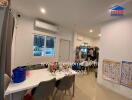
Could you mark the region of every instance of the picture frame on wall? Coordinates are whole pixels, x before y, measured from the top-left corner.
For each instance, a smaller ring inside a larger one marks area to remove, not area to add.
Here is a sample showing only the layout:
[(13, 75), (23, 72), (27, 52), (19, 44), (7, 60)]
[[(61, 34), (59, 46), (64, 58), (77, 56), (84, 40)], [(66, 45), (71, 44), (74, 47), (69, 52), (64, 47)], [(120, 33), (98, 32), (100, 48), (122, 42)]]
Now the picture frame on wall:
[(121, 75), (120, 84), (127, 87), (132, 88), (132, 62), (124, 61), (122, 61), (122, 62), (121, 66), (122, 64), (121, 69)]
[(104, 59), (103, 62), (103, 79), (107, 80), (111, 82), (119, 84), (120, 82), (120, 75), (121, 67), (120, 62), (107, 59)]

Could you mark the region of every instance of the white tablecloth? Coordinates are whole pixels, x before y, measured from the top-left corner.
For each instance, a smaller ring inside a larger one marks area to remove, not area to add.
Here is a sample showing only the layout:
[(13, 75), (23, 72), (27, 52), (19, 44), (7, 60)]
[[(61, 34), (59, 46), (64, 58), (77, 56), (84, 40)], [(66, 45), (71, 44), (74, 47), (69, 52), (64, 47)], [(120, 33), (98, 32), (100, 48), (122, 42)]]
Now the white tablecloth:
[(6, 95), (17, 92), (25, 90), (30, 89), (39, 85), (40, 82), (45, 81), (52, 80), (50, 79), (56, 78), (56, 80), (58, 80), (64, 77), (65, 76), (70, 74), (74, 75), (77, 73), (71, 69), (68, 70), (70, 71), (63, 71), (59, 72), (59, 71), (54, 74), (51, 73), (47, 70), (49, 69), (40, 69), (38, 70), (31, 70), (29, 73), (29, 77), (27, 77), (25, 81), (21, 83), (15, 83), (11, 82), (8, 87), (6, 91), (5, 90), (5, 95)]

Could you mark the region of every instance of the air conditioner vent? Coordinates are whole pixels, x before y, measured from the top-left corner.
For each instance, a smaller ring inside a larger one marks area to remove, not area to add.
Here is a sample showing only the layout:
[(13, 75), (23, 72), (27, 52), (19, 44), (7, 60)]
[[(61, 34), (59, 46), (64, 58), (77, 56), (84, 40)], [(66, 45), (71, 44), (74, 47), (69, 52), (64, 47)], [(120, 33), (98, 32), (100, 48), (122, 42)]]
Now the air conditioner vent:
[(39, 29), (48, 31), (57, 32), (58, 30), (58, 26), (53, 25), (46, 22), (41, 21), (39, 20), (35, 20), (35, 24), (34, 22), (35, 26), (34, 24), (35, 28), (35, 29)]

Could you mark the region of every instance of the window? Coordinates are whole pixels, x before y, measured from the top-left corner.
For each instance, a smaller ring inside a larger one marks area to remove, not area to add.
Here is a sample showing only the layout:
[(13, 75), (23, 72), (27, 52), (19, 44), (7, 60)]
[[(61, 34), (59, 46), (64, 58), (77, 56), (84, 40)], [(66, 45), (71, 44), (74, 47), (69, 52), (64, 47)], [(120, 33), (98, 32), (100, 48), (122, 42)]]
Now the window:
[(34, 35), (34, 43), (33, 50), (34, 48), (33, 52), (34, 56), (44, 56), (44, 44), (45, 40), (44, 36), (38, 35)]
[(34, 39), (33, 54), (35, 56), (49, 56), (50, 57), (55, 56), (55, 37), (40, 35), (34, 35)]
[(55, 55), (54, 42), (55, 38), (54, 37), (46, 36), (46, 51), (45, 49), (46, 53), (45, 52), (46, 56), (51, 56)]

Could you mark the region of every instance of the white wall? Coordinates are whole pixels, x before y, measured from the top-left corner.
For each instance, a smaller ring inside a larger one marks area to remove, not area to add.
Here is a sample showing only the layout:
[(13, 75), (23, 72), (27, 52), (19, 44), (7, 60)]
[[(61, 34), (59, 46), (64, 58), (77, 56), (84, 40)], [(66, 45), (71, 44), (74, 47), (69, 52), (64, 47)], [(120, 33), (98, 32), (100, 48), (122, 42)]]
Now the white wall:
[(102, 34), (100, 46), (101, 49), (100, 54), (100, 60), (98, 72), (99, 72), (98, 75), (99, 76), (98, 79), (99, 84), (101, 84), (110, 89), (120, 94), (130, 98), (132, 99), (132, 89), (125, 87), (121, 85), (116, 84), (106, 81), (102, 79), (102, 63), (103, 59), (112, 59), (118, 61), (126, 60), (128, 61), (132, 61), (132, 17), (126, 17), (121, 19), (112, 21), (104, 24), (102, 27), (101, 32)]
[(93, 46), (96, 47), (100, 47), (100, 38), (96, 39), (94, 39), (93, 42)]
[(91, 38), (90, 38), (87, 36), (76, 33), (74, 35), (74, 48), (76, 48), (76, 46), (79, 46), (84, 43), (88, 43), (88, 46), (93, 46), (93, 41), (95, 41)]
[[(34, 28), (34, 20), (29, 18), (23, 17), (21, 18), (17, 18), (16, 21), (15, 29), (14, 33), (12, 49), (12, 68), (14, 68), (18, 66), (30, 64), (37, 64), (43, 62), (49, 62), (58, 60), (59, 54), (59, 45), (60, 39), (70, 40), (71, 42), (71, 53), (72, 55), (73, 47), (73, 41), (72, 43), (73, 37), (73, 33), (69, 31), (65, 30), (61, 28), (58, 33), (54, 34), (50, 33), (46, 33), (38, 31), (35, 31)], [(33, 39), (34, 33), (42, 34), (44, 35), (48, 35), (56, 37), (56, 56), (51, 58), (52, 57), (34, 57), (32, 53), (33, 49)], [(72, 61), (71, 54), (70, 56), (70, 57)]]
[[(13, 41), (12, 48), (12, 69), (18, 66), (26, 65), (31, 64), (37, 64), (43, 62), (48, 62), (55, 61), (59, 60), (59, 49), (60, 39), (70, 40), (70, 61), (74, 61), (75, 57), (75, 47), (80, 45), (85, 42), (86, 44), (87, 42), (90, 46), (94, 46), (92, 45), (97, 43), (94, 43), (94, 40), (86, 36), (75, 33), (72, 32), (63, 28), (61, 28), (58, 30), (60, 31), (55, 34), (51, 33), (47, 33), (39, 31), (34, 30), (34, 19), (33, 19), (26, 17), (22, 16), (21, 18), (16, 18), (16, 22), (15, 25)], [(32, 53), (33, 49), (33, 39), (34, 33), (38, 33), (39, 34), (52, 36), (56, 37), (56, 56), (54, 57), (34, 57)], [(78, 40), (79, 37), (83, 39), (82, 40)]]

